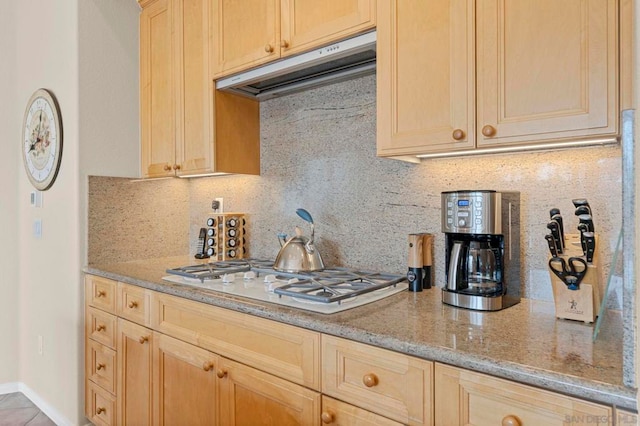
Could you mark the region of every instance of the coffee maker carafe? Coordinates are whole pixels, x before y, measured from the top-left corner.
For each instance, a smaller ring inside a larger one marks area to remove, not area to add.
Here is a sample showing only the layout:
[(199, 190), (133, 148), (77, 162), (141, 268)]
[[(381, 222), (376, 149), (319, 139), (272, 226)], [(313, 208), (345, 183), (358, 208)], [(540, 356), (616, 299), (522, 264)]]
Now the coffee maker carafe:
[(476, 191), (454, 191), (442, 193), (442, 229), (445, 234), (445, 262), (446, 282), (442, 290), (442, 301), (446, 304), (470, 309), (490, 311), (499, 310), (519, 302), (519, 289), (520, 285), (519, 270), (519, 194), (512, 192), (500, 192), (484, 190)]

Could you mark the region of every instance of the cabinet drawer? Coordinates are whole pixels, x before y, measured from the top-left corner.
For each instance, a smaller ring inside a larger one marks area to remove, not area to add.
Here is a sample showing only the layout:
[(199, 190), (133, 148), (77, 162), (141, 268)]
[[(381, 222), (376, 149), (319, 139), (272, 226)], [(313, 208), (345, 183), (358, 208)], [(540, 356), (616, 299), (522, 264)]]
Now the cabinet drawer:
[(85, 327), (85, 336), (113, 349), (115, 349), (116, 337), (116, 331), (117, 317), (103, 311), (88, 306), (86, 310)]
[(433, 363), (409, 356), (331, 336), (322, 335), (322, 392), (397, 421), (410, 424), (433, 424), (432, 398), (432, 389)]
[(152, 308), (151, 321), (153, 329), (209, 350), (285, 379), (319, 391), (320, 383), (319, 365), (320, 351), (320, 334), (292, 326), (205, 304), (154, 292), (152, 296)]
[(92, 340), (88, 339), (85, 350), (86, 350), (85, 360), (86, 364), (86, 377), (110, 393), (115, 394), (116, 378), (116, 351), (107, 347)]
[(474, 372), (436, 363), (435, 372), (435, 415), (436, 425), (463, 424), (471, 424), (477, 426), (508, 424), (563, 426), (569, 424), (613, 424), (612, 408), (524, 385)]
[(116, 292), (116, 281), (90, 275), (85, 275), (85, 296), (86, 304), (106, 311), (111, 313), (115, 313)]
[(149, 291), (139, 287), (118, 282), (117, 288), (116, 311), (118, 316), (124, 318), (141, 325), (148, 326), (150, 313), (149, 304), (150, 296)]
[(322, 400), (322, 412), (321, 419), (324, 424), (346, 426), (401, 426), (402, 424), (357, 407), (334, 399), (323, 395)]
[(95, 425), (106, 426), (114, 425), (116, 417), (116, 400), (114, 396), (90, 381), (86, 381), (85, 410), (85, 414), (90, 421)]

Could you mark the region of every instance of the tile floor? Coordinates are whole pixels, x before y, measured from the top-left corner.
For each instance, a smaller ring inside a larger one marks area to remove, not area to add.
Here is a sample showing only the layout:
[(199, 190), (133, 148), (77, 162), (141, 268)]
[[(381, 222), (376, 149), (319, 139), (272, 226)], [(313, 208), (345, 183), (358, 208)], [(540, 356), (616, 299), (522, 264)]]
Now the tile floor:
[(18, 392), (8, 394), (0, 395), (0, 426), (55, 426), (55, 423), (36, 407), (24, 394)]

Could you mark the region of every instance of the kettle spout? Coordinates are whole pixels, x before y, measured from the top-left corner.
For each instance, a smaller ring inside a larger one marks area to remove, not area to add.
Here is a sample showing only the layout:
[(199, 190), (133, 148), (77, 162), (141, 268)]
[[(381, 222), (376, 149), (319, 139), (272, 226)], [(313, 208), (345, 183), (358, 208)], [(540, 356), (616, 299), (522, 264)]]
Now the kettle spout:
[(280, 244), (281, 247), (283, 247), (286, 242), (287, 234), (281, 232), (277, 234), (278, 240)]

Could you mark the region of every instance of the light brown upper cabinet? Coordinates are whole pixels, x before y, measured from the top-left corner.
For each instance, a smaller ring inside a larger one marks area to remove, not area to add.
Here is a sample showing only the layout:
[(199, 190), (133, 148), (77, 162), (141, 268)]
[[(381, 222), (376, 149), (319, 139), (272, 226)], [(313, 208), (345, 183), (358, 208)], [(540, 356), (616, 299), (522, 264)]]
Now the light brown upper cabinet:
[(142, 176), (147, 177), (202, 175), (214, 173), (234, 173), (259, 174), (259, 107), (256, 101), (215, 91), (210, 69), (211, 9), (209, 0), (141, 0), (140, 32), (141, 150)]
[(286, 56), (300, 53), (347, 37), (375, 27), (376, 11), (376, 0), (246, 0), (241, 2), (232, 0), (212, 0), (213, 11), (214, 43), (212, 67), (215, 78), (245, 70)]
[(586, 0), (511, 2), (506, 0), (426, 1), (392, 0), (378, 4), (377, 56), (378, 156), (414, 155), (482, 148), (511, 146), (616, 135), (618, 129), (618, 12), (616, 0)]

